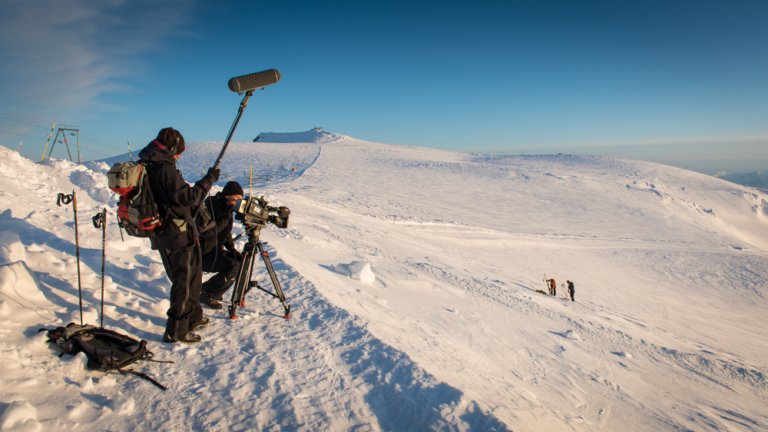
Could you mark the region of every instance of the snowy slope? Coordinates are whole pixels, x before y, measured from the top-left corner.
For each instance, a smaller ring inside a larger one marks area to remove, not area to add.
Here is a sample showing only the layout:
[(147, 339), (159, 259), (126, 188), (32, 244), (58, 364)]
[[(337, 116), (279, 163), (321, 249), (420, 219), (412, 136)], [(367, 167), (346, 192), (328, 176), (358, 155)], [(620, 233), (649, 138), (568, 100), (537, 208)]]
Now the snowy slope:
[[(263, 234), (294, 315), (284, 321), (278, 301), (252, 292), (239, 320), (232, 321), (218, 311), (198, 346), (177, 346), (160, 343), (169, 288), (158, 256), (140, 238), (122, 240), (114, 224), (108, 231), (106, 324), (147, 340), (158, 359), (176, 361), (173, 365), (146, 363), (140, 367), (170, 388), (164, 393), (141, 380), (85, 371), (83, 358), (58, 359), (37, 328), (79, 320), (71, 208), (55, 206), (56, 193), (77, 191), (86, 322), (97, 323), (101, 238), (89, 218), (106, 205), (113, 212), (114, 198), (105, 187), (106, 162), (77, 166), (61, 161), (36, 164), (2, 148), (0, 210), (0, 320), (4, 333), (0, 371), (0, 430), (133, 430), (138, 429), (191, 430), (768, 430), (768, 345), (763, 334), (768, 276), (768, 195), (718, 179), (652, 163), (581, 156), (497, 157), (379, 144), (336, 135), (315, 141), (298, 134), (275, 142), (232, 143), (225, 157), (221, 182), (235, 178), (247, 187), (253, 169), (253, 192), (293, 210), (288, 230), (271, 227)], [(221, 143), (190, 143), (179, 165), (188, 181), (196, 181), (217, 156)], [(540, 294), (544, 276), (576, 282), (576, 303)], [(254, 276), (268, 286), (261, 265)]]
[(279, 143), (328, 143), (345, 138), (345, 136), (326, 131), (321, 128), (314, 128), (310, 130), (299, 132), (262, 132), (253, 140), (258, 142)]

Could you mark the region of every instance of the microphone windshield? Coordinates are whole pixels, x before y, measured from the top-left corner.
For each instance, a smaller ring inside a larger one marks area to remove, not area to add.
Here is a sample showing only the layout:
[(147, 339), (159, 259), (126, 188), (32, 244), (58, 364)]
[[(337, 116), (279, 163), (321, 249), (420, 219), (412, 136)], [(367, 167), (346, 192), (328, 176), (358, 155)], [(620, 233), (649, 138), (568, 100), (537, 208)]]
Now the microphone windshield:
[(229, 90), (240, 93), (274, 84), (280, 80), (280, 73), (276, 68), (263, 71), (231, 78), (228, 83)]

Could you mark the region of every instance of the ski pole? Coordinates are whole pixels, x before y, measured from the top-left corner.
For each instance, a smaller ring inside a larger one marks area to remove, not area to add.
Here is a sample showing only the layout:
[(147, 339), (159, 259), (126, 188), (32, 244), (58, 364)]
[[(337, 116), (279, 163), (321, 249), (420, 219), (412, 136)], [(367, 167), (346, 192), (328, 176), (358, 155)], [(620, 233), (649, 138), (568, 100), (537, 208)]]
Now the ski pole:
[(105, 262), (106, 240), (106, 218), (107, 210), (105, 207), (103, 211), (95, 215), (92, 219), (95, 228), (102, 228), (102, 257), (101, 280), (101, 328), (103, 328), (104, 320), (104, 302), (105, 280)]
[(115, 223), (117, 224), (120, 234), (122, 243), (123, 242), (125, 241), (124, 238), (123, 234), (122, 227), (120, 224), (119, 219), (118, 221), (117, 218)]
[(83, 314), (82, 291), (81, 283), (80, 262), (80, 255), (79, 240), (77, 216), (77, 203), (75, 190), (74, 189), (71, 195), (66, 195), (63, 193), (58, 193), (57, 204), (60, 207), (62, 203), (67, 204), (72, 203), (73, 205), (74, 222), (75, 232), (76, 254), (78, 288), (80, 315), (80, 322), (83, 326)]

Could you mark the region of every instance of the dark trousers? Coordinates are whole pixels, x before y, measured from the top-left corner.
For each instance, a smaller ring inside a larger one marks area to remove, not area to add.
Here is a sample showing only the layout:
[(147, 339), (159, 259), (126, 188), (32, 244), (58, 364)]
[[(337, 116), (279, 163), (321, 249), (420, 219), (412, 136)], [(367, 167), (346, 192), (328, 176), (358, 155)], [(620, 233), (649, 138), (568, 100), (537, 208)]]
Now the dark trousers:
[(167, 312), (168, 317), (166, 325), (166, 333), (173, 338), (183, 338), (203, 316), (203, 312), (199, 300), (202, 284), (201, 259), (200, 247), (196, 245), (172, 250), (161, 248), (159, 250), (167, 274), (172, 283), (170, 295), (170, 307)]
[(239, 256), (229, 251), (221, 250), (207, 254), (202, 257), (202, 270), (207, 273), (217, 273), (201, 285), (203, 293), (213, 299), (222, 300), (223, 295), (233, 283), (238, 273), (241, 262)]

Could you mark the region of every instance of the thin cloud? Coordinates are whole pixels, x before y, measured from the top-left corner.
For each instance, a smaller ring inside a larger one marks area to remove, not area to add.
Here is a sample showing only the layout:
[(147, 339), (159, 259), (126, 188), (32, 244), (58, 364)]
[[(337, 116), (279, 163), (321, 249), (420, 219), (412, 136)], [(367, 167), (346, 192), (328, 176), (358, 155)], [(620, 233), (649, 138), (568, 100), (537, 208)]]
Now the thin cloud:
[(185, 24), (192, 2), (53, 0), (31, 0), (23, 1), (1, 0), (0, 29), (0, 86), (5, 105), (18, 111), (59, 112), (86, 112), (104, 103), (104, 94), (128, 90), (123, 82), (145, 66), (141, 60), (142, 56), (162, 47), (164, 41)]

